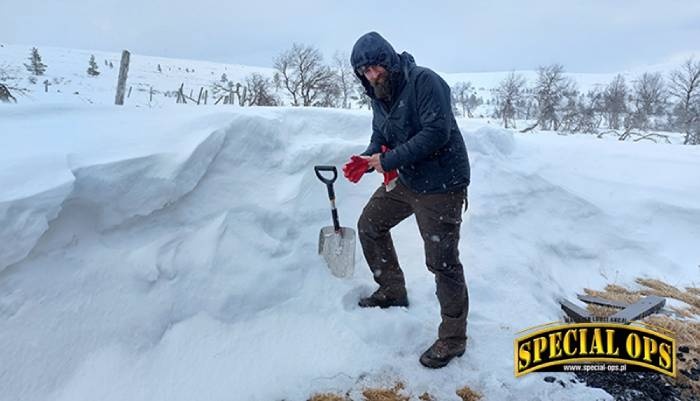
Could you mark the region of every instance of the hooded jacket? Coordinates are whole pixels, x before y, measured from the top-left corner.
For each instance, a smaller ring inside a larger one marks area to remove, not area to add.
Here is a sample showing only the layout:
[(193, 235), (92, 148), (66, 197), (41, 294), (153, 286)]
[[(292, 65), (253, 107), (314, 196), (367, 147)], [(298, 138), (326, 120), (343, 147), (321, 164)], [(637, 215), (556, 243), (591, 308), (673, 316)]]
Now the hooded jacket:
[[(383, 144), (392, 149), (380, 156), (382, 168), (386, 171), (398, 169), (400, 181), (409, 188), (420, 193), (435, 193), (453, 191), (468, 186), (470, 181), (470, 167), (466, 147), (452, 110), (450, 88), (438, 74), (427, 68), (416, 66), (413, 56), (406, 52), (399, 55), (387, 41), (376, 32), (371, 32), (360, 37), (352, 49), (351, 64), (372, 102), (373, 116), (371, 141), (363, 155), (379, 153)], [(387, 103), (377, 98), (371, 85), (357, 69), (371, 65), (380, 65), (389, 72), (392, 88), (392, 99)]]

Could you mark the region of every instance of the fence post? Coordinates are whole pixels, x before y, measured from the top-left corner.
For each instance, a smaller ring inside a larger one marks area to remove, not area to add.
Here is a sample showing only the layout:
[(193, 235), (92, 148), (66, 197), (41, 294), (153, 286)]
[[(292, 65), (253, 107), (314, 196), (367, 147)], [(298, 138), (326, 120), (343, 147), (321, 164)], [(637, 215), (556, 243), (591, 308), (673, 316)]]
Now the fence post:
[(124, 101), (125, 87), (128, 73), (130, 54), (127, 50), (123, 50), (122, 54), (117, 87), (115, 102), (116, 105), (123, 105)]
[(202, 96), (204, 88), (202, 87), (200, 87), (199, 95), (197, 101), (197, 105), (200, 105), (200, 103)]

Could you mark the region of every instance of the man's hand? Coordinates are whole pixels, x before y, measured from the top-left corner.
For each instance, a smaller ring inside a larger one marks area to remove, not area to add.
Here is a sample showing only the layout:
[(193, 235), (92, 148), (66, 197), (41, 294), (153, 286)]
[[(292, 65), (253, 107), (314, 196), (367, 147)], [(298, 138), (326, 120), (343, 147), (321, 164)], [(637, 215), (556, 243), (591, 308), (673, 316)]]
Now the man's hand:
[(383, 170), (381, 165), (380, 158), (381, 153), (376, 153), (371, 156), (360, 156), (363, 158), (368, 161), (369, 167), (373, 168), (379, 173), (384, 173), (384, 170)]

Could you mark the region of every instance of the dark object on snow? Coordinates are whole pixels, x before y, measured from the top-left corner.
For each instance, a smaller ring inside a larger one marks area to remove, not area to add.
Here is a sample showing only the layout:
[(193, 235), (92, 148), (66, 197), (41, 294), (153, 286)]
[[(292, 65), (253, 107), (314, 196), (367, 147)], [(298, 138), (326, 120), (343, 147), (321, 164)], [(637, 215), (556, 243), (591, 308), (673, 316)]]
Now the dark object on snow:
[[(319, 234), (318, 254), (322, 255), (333, 275), (340, 277), (348, 277), (352, 275), (354, 270), (354, 261), (356, 238), (355, 231), (351, 228), (340, 226), (335, 201), (335, 196), (333, 184), (337, 178), (337, 170), (335, 166), (315, 166), (314, 169), (317, 176), (327, 187), (328, 194), (331, 206), (333, 225), (322, 228)], [(333, 177), (329, 179), (324, 177), (320, 172), (333, 172)]]
[(665, 298), (651, 295), (643, 298), (633, 304), (629, 305), (619, 302), (605, 300), (601, 298), (578, 295), (579, 300), (589, 303), (622, 309), (613, 315), (605, 318), (596, 317), (590, 314), (587, 310), (580, 307), (567, 300), (563, 299), (559, 301), (562, 309), (566, 314), (567, 319), (576, 322), (603, 321), (621, 323), (626, 324), (634, 320), (638, 320), (657, 312), (662, 309), (666, 302)]
[(587, 310), (580, 307), (567, 300), (560, 300), (560, 304), (562, 309), (566, 314), (569, 319), (573, 321), (578, 323), (583, 322), (589, 322), (592, 320), (592, 316)]
[(466, 340), (451, 340), (439, 339), (420, 356), (420, 363), (426, 367), (436, 369), (446, 366), (454, 357), (461, 357), (464, 353)]
[(0, 83), (0, 101), (7, 103), (12, 102), (16, 103), (17, 101), (15, 97), (10, 93), (9, 88), (7, 88), (4, 84)]
[(665, 298), (651, 295), (641, 299), (633, 304), (616, 313), (608, 318), (610, 321), (622, 323), (626, 323), (631, 321), (638, 320), (657, 312), (662, 309), (666, 302)]
[(593, 296), (577, 294), (577, 298), (582, 301), (589, 304), (593, 304), (601, 306), (610, 307), (619, 309), (623, 309), (629, 306), (629, 304), (612, 300), (608, 300), (603, 298)]
[(630, 372), (611, 374), (604, 372), (584, 372), (580, 373), (576, 373), (577, 378), (586, 383), (587, 386), (604, 390), (613, 396), (616, 401), (635, 401), (639, 400), (662, 401), (684, 400), (685, 401), (698, 401), (697, 397), (690, 395), (690, 397), (683, 395), (680, 387), (673, 385), (660, 374), (656, 373), (640, 372)]
[(556, 378), (551, 376), (546, 376), (544, 379), (545, 382), (551, 383), (555, 382)]

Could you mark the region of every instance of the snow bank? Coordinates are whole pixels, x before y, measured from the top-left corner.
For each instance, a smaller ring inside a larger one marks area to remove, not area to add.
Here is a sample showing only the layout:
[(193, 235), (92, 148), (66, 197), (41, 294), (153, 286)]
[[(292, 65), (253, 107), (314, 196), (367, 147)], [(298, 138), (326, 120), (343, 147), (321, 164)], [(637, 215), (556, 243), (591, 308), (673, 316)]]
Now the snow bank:
[[(699, 237), (700, 189), (698, 149), (660, 146), (640, 153), (640, 144), (625, 144), (607, 152), (608, 142), (544, 136), (526, 136), (488, 127), (463, 129), (471, 155), (473, 180), (461, 247), (470, 293), (469, 341), (466, 355), (438, 372), (420, 367), (417, 357), (435, 338), (439, 317), (433, 278), (424, 265), (421, 240), (413, 217), (398, 225), (393, 235), (406, 276), (411, 308), (395, 310), (363, 310), (356, 307), (357, 298), (375, 288), (358, 247), (355, 277), (344, 281), (331, 276), (316, 253), (319, 228), (331, 224), (325, 188), (313, 174), (313, 164), (342, 165), (350, 155), (363, 150), (370, 135), (369, 113), (312, 109), (250, 109), (221, 112), (221, 108), (166, 108), (155, 110), (33, 106), (0, 109), (0, 148), (7, 152), (0, 160), (0, 244), (0, 389), (0, 400), (155, 400), (306, 399), (312, 392), (346, 391), (359, 385), (403, 379), (415, 395), (427, 391), (441, 399), (457, 399), (453, 391), (466, 384), (492, 399), (589, 399), (606, 395), (567, 381), (567, 388), (543, 382), (537, 374), (514, 379), (512, 340), (519, 330), (560, 318), (556, 299), (608, 282), (628, 283), (640, 274), (685, 283), (697, 278), (698, 247), (678, 248), (675, 243)], [(363, 206), (382, 178), (374, 173), (355, 185), (339, 179), (336, 190), (341, 225), (354, 226)], [(667, 180), (658, 192), (650, 183), (642, 200), (628, 199), (624, 209), (605, 201), (610, 191), (636, 188), (644, 167), (653, 157), (660, 174), (686, 174), (687, 180)], [(570, 161), (613, 166), (624, 156), (626, 175), (617, 177), (606, 169), (588, 169), (584, 176)]]

